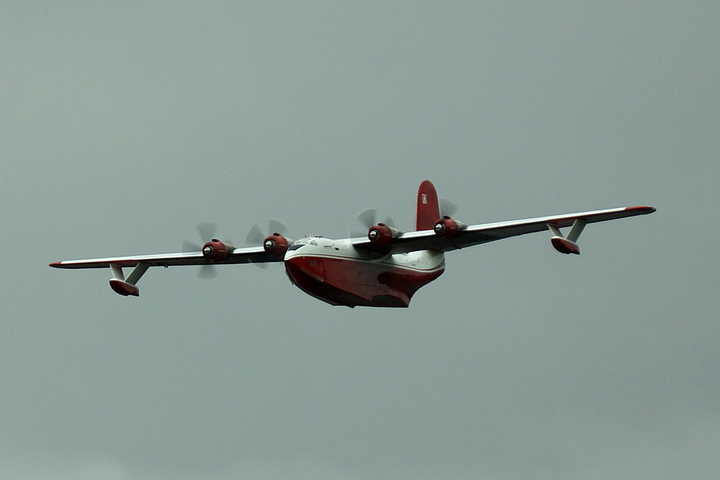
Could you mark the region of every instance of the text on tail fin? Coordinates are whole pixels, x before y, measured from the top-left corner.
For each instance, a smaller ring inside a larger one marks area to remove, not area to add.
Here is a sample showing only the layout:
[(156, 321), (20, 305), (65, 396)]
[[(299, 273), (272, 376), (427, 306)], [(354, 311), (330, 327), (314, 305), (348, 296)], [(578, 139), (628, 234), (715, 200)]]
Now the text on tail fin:
[(433, 229), (434, 224), (440, 217), (438, 196), (434, 185), (428, 180), (424, 180), (420, 185), (418, 190), (417, 203), (416, 230), (428, 230)]

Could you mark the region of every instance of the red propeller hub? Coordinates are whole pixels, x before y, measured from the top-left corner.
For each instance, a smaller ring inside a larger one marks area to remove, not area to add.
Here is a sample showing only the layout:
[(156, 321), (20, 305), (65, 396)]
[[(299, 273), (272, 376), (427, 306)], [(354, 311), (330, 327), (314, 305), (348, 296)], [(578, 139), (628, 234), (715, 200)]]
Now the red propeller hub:
[(444, 216), (435, 223), (434, 227), (434, 231), (436, 235), (443, 237), (451, 237), (457, 233), (459, 229), (459, 226), (457, 222), (449, 216)]
[(202, 253), (205, 258), (218, 262), (222, 260), (227, 256), (228, 252), (228, 248), (224, 243), (217, 239), (213, 239), (202, 246)]
[(394, 236), (392, 228), (383, 223), (379, 223), (369, 229), (368, 234), (368, 238), (371, 242), (375, 244), (384, 245), (389, 244), (392, 240)]
[(289, 244), (288, 240), (283, 236), (276, 232), (269, 236), (264, 239), (263, 243), (263, 247), (266, 252), (271, 253), (279, 257), (283, 257), (288, 248)]

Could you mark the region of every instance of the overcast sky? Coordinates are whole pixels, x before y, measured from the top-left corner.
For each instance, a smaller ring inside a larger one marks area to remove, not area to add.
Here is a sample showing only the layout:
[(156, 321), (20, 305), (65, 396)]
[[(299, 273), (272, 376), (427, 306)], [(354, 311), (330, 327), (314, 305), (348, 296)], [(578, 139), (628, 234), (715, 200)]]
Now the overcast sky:
[[(0, 477), (4, 479), (215, 480), (244, 479), (437, 479), (716, 478), (720, 469), (720, 254), (720, 194), (720, 5), (716, 2), (515, 2), (49, 2), (5, 1), (0, 18), (0, 225)], [(373, 206), (404, 229), (412, 228), (417, 185), (426, 178), (461, 209), (455, 216), (469, 224), (630, 205), (655, 205), (656, 214), (589, 226), (581, 238), (582, 256), (563, 256), (552, 250), (548, 234), (539, 233), (449, 253), (445, 275), (417, 293), (409, 309), (352, 309), (327, 306), (290, 285), (280, 264), (264, 270), (251, 265), (221, 267), (215, 280), (199, 279), (196, 268), (151, 269), (140, 282), (141, 298), (121, 298), (108, 287), (109, 270), (50, 270), (47, 263), (67, 259), (179, 251), (184, 239), (197, 242), (196, 223), (218, 222), (220, 236), (240, 244), (252, 226), (274, 217), (286, 222), (295, 238), (311, 233), (338, 238), (357, 228), (355, 214)]]

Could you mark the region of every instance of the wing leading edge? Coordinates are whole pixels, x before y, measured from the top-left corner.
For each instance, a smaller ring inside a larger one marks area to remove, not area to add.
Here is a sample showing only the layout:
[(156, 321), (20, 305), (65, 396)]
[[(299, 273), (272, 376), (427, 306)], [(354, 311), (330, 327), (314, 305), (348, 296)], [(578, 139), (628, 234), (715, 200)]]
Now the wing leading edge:
[(218, 262), (205, 258), (201, 252), (142, 255), (63, 261), (51, 263), (50, 267), (73, 269), (98, 268), (106, 268), (112, 265), (123, 267), (134, 267), (141, 263), (151, 266), (160, 266), (164, 267), (186, 265), (205, 265), (228, 264), (279, 262), (283, 260), (272, 253), (267, 253), (262, 246), (254, 247), (235, 248), (230, 256)]
[[(405, 233), (392, 240), (392, 253), (404, 253), (412, 251), (424, 250), (449, 251), (490, 242), (515, 236), (549, 230), (549, 226), (560, 228), (571, 226), (578, 220), (588, 223), (594, 223), (653, 213), (657, 209), (647, 206), (635, 206), (549, 216), (518, 220), (467, 226), (450, 237), (437, 236), (433, 230), (424, 230)], [(356, 248), (372, 250), (376, 248), (367, 238), (353, 240), (353, 244)]]
[[(515, 236), (547, 230), (551, 226), (561, 228), (571, 226), (578, 218), (588, 224), (653, 213), (657, 209), (647, 206), (636, 206), (549, 216), (518, 220), (467, 226), (451, 237), (437, 236), (433, 230), (416, 231), (404, 233), (392, 240), (392, 253), (402, 253), (421, 250), (449, 251), (490, 242)], [(235, 248), (230, 256), (218, 262), (205, 258), (201, 252), (158, 254), (62, 261), (50, 263), (50, 267), (70, 269), (105, 268), (114, 265), (122, 267), (134, 267), (141, 263), (151, 266), (163, 266), (232, 264), (282, 262), (282, 258), (272, 253), (266, 252), (262, 246)], [(353, 246), (360, 249), (376, 250), (376, 248), (367, 237), (352, 239)]]

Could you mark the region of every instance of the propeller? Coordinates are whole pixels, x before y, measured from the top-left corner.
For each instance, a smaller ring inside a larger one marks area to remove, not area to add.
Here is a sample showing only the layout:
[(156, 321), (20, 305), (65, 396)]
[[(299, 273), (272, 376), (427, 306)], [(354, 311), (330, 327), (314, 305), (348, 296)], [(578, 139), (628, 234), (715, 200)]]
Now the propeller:
[[(377, 219), (377, 209), (368, 209), (357, 214), (356, 219), (368, 230), (372, 227), (378, 224)], [(459, 210), (456, 204), (446, 199), (440, 199), (439, 202), (440, 217), (452, 216)], [(388, 216), (381, 222), (393, 228), (396, 228), (395, 223), (392, 217)], [(364, 237), (367, 235), (367, 231), (361, 231), (353, 230), (351, 233), (351, 237)]]
[(210, 239), (214, 238), (217, 230), (217, 223), (211, 222), (204, 222), (196, 225), (197, 230), (201, 238), (206, 241), (208, 241), (204, 239)]
[(440, 199), (439, 201), (440, 213), (441, 217), (448, 216), (453, 216), (458, 210), (457, 205), (450, 201), (446, 199)]
[[(367, 230), (374, 226), (378, 224), (377, 219), (377, 209), (368, 209), (359, 213), (356, 217), (361, 224), (366, 227), (366, 231), (362, 232), (358, 231), (351, 231), (351, 237), (362, 237), (367, 236)], [(382, 223), (392, 228), (396, 228), (394, 220), (391, 216), (387, 216)]]
[[(274, 234), (278, 234), (284, 236), (287, 231), (287, 227), (280, 221), (273, 219), (269, 219), (266, 232), (265, 233), (257, 223), (250, 230), (246, 238), (246, 243), (253, 246), (262, 245), (267, 237)], [(268, 267), (267, 263), (255, 263), (259, 267), (264, 268)]]
[[(201, 239), (204, 242), (214, 239), (218, 224), (210, 222), (204, 222), (196, 225), (196, 228)], [(211, 264), (203, 264), (198, 271), (198, 277), (205, 279), (213, 278), (217, 276), (217, 272), (215, 266)], [(190, 241), (185, 240), (182, 247), (182, 251), (186, 253), (193, 253), (202, 251), (202, 246)], [(228, 239), (224, 242), (227, 244), (232, 245), (232, 240)]]
[(246, 243), (250, 245), (261, 245), (266, 237), (275, 233), (282, 235), (287, 231), (287, 227), (279, 221), (274, 219), (269, 219), (266, 233), (262, 230), (258, 224), (253, 225), (246, 238)]

